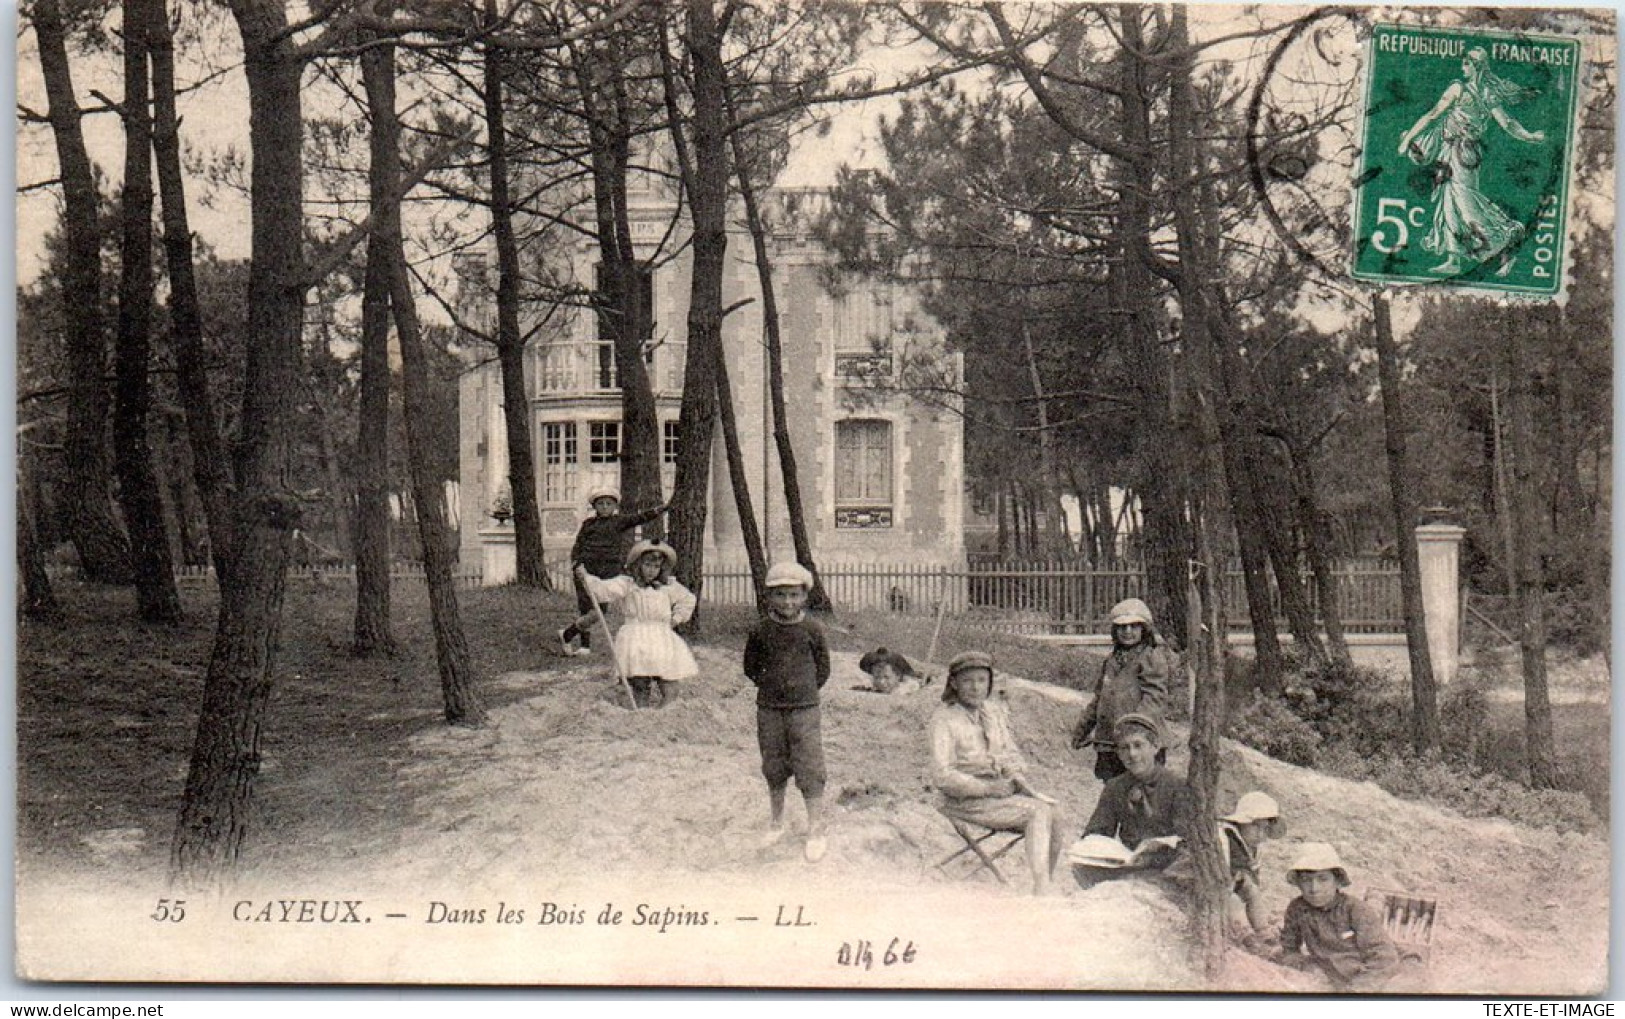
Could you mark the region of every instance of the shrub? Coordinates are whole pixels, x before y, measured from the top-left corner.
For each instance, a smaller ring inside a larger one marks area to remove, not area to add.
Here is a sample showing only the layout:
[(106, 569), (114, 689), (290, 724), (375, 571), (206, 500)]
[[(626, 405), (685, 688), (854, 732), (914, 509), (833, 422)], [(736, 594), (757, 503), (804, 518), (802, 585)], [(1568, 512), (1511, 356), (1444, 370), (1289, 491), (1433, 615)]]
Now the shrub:
[(1363, 752), (1376, 752), (1409, 739), (1409, 705), (1388, 676), (1378, 670), (1331, 662), (1325, 664), (1296, 660), (1285, 679), (1285, 694), (1288, 705), (1294, 713), (1312, 726), (1327, 745), (1346, 745)]
[(1566, 831), (1597, 831), (1603, 825), (1583, 794), (1560, 790), (1534, 790), (1498, 774), (1435, 759), (1425, 760), (1392, 752), (1373, 755), (1356, 754), (1343, 746), (1322, 754), (1321, 768), (1346, 778), (1373, 782), (1397, 797), (1445, 805), (1469, 817), (1499, 817), (1520, 824)]
[(1440, 705), (1442, 752), (1447, 760), (1475, 767), (1482, 767), (1485, 763), (1480, 751), (1484, 741), (1491, 734), (1489, 704), (1484, 688), (1477, 682), (1463, 678), (1448, 688)]
[(1228, 729), (1232, 738), (1279, 760), (1302, 766), (1315, 766), (1323, 740), (1315, 728), (1297, 715), (1282, 701), (1255, 691), (1242, 708), (1231, 716)]

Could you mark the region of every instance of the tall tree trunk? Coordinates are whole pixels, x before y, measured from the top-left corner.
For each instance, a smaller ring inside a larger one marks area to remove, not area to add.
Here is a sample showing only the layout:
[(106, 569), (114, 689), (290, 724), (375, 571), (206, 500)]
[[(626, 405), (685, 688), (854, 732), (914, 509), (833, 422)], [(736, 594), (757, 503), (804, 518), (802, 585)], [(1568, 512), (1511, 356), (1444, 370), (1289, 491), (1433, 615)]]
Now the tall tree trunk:
[(1400, 562), (1402, 602), (1412, 679), (1412, 740), (1417, 754), (1431, 754), (1439, 748), (1440, 726), (1436, 688), (1427, 638), (1418, 551), (1414, 532), (1419, 520), (1419, 501), (1407, 447), (1410, 427), (1401, 393), (1399, 353), (1392, 329), (1390, 307), (1386, 295), (1377, 295), (1373, 300), (1373, 323), (1383, 407), (1385, 439), (1395, 539)]
[[(357, 587), (352, 653), (358, 656), (391, 655), (397, 650), (391, 623), (390, 410), (391, 371), (389, 355), (391, 263), (389, 250), (376, 231), (368, 239), (363, 285), (355, 502), (352, 527)], [(386, 216), (400, 155), (385, 131), (374, 130), (369, 135), (370, 157), (369, 174), (370, 220), (376, 225)], [(360, 59), (364, 83), (375, 124), (379, 109), (394, 110), (394, 47), (377, 46), (363, 52)]]
[(1054, 449), (1054, 438), (1050, 430), (1047, 400), (1029, 323), (1023, 311), (1020, 324), (1026, 365), (1033, 394), (1038, 428), (1038, 441), (1042, 482), (1038, 489), (1045, 517), (1046, 553), (1063, 558), (1071, 554), (1072, 546), (1058, 492), (1059, 474)]
[(434, 420), (428, 366), (410, 283), (411, 277), (404, 251), (401, 220), (400, 126), (395, 105), (395, 74), (391, 48), (385, 47), (374, 52), (390, 53), (389, 59), (368, 63), (364, 72), (375, 142), (374, 155), (383, 162), (382, 172), (375, 177), (383, 199), (372, 222), (371, 245), (376, 245), (388, 268), (389, 302), (396, 329), (402, 366), (403, 416), (407, 440), (409, 469), (427, 586), (445, 719), (452, 724), (480, 725), (486, 714), (477, 695), (453, 577), (453, 548), (446, 516), (444, 488), (434, 469)]
[(148, 418), (152, 400), (150, 374), (153, 283), (153, 236), (152, 123), (149, 86), (147, 35), (151, 23), (150, 0), (124, 0), (124, 99), (122, 112), (125, 140), (119, 307), (115, 354), (116, 372), (113, 441), (120, 500), (131, 540), (131, 558), (140, 619), (168, 625), (182, 619), (164, 516), (163, 502), (154, 468)]
[(1250, 461), (1250, 473), (1259, 529), (1264, 537), (1282, 606), (1297, 645), (1314, 662), (1323, 664), (1328, 660), (1301, 572), (1290, 523), (1291, 508), (1288, 502), (1291, 483), (1255, 435), (1243, 435), (1240, 440), (1248, 451), (1245, 459)]
[[(501, 372), (509, 480), (515, 532), (516, 580), (522, 585), (551, 591), (551, 582), (546, 571), (531, 425), (531, 407), (524, 376), (525, 346), (520, 324), (520, 257), (514, 229), (509, 174), (502, 50), (489, 44), (484, 53), (485, 103), (489, 152), (491, 218), (498, 260), (496, 345)], [(495, 0), (485, 0), (485, 17), (492, 23), (498, 19)]]
[(223, 450), (202, 330), (202, 318), (195, 279), (192, 240), (186, 208), (176, 103), (172, 37), (165, 0), (151, 0), (152, 18), (148, 33), (154, 105), (153, 141), (161, 201), (164, 251), (169, 278), (171, 334), (176, 368), (176, 387), (185, 416), (194, 483), (202, 504), (217, 578), (224, 584), (232, 573), (231, 499), (233, 495), (230, 463)]
[[(1124, 251), (1120, 264), (1111, 268), (1115, 303), (1127, 312), (1132, 348), (1144, 370), (1137, 373), (1140, 433), (1135, 452), (1135, 489), (1142, 498), (1148, 602), (1159, 627), (1181, 645), (1195, 636), (1185, 633), (1188, 564), (1194, 553), (1193, 533), (1186, 513), (1185, 466), (1177, 460), (1169, 361), (1159, 330), (1158, 287), (1150, 269), (1156, 256), (1152, 248), (1150, 190), (1154, 183), (1150, 118), (1152, 77), (1140, 43), (1124, 45), (1119, 60), (1121, 134), (1133, 158), (1119, 160), (1118, 232)], [(1124, 38), (1144, 39), (1140, 20), (1144, 8), (1124, 4), (1117, 8)]]
[(1517, 559), (1517, 604), (1525, 706), (1525, 745), (1530, 785), (1536, 788), (1556, 788), (1558, 771), (1545, 659), (1546, 627), (1544, 612), (1544, 569), (1541, 553), (1540, 530), (1542, 494), (1536, 460), (1534, 417), (1534, 366), (1530, 361), (1526, 337), (1516, 328), (1508, 334), (1511, 352), (1509, 410), (1513, 468), (1513, 506)]
[(1299, 524), (1305, 537), (1305, 548), (1316, 587), (1322, 622), (1326, 633), (1328, 649), (1334, 661), (1346, 668), (1353, 665), (1341, 615), (1341, 594), (1331, 557), (1327, 553), (1327, 536), (1325, 522), (1317, 497), (1317, 488), (1312, 464), (1307, 449), (1293, 453), (1292, 466)]
[(26, 454), (18, 458), (17, 513), (17, 550), (19, 570), (23, 584), (21, 614), (28, 619), (50, 619), (59, 616), (60, 610), (47, 569), (45, 551), (41, 544), (37, 528), (38, 488), (30, 464), (31, 456)]
[[(1254, 675), (1265, 692), (1280, 692), (1285, 666), (1269, 584), (1269, 544), (1266, 539), (1266, 515), (1253, 488), (1258, 482), (1245, 449), (1247, 438), (1235, 411), (1225, 369), (1229, 339), (1207, 282), (1212, 265), (1196, 207), (1197, 185), (1178, 185), (1174, 199), (1176, 221), (1190, 221), (1180, 232), (1180, 309), (1185, 318), (1185, 334), (1192, 346), (1204, 346), (1203, 359), (1211, 359), (1212, 413), (1219, 428), (1220, 451), (1224, 457), (1225, 484), (1230, 492), (1231, 518), (1241, 555), (1241, 578), (1246, 586), (1246, 611), (1253, 627)], [(1190, 174), (1205, 172), (1193, 162)]]
[(748, 479), (735, 414), (735, 409), (725, 356), (716, 365), (717, 400), (731, 487), (741, 530), (741, 538), (747, 557), (757, 604), (765, 604), (767, 567), (760, 530), (750, 494)]
[(235, 582), (220, 584), (220, 612), (184, 794), (171, 855), (172, 874), (181, 884), (204, 885), (223, 880), (237, 861), (251, 822), (264, 716), (269, 697), (293, 530), (300, 522), (300, 501), (287, 487), (293, 419), (293, 399), (299, 375), (305, 267), (302, 256), (302, 186), (301, 59), (294, 53), (281, 0), (232, 0), (231, 9), (242, 37), (250, 108), (251, 184), (251, 253), (243, 407), (235, 473), (239, 488), (233, 507)]
[[(627, 71), (618, 40), (611, 39), (596, 55), (577, 64), (577, 75), (588, 123), (597, 235), (601, 254), (600, 276), (596, 282), (595, 304), (600, 330), (611, 338), (616, 378), (622, 396), (620, 466), (622, 504), (635, 513), (661, 504), (661, 433), (652, 384), (644, 354), (653, 334), (649, 268), (638, 259), (631, 235), (628, 194), (631, 131), (625, 80)], [(662, 524), (658, 518), (646, 526), (646, 533), (659, 536)]]
[[(1198, 131), (1191, 62), (1187, 54), (1170, 66), (1169, 125), (1170, 170), (1180, 264), (1180, 301), (1185, 323), (1185, 334), (1194, 356), (1187, 359), (1193, 371), (1203, 483), (1198, 510), (1204, 516), (1221, 503), (1224, 478), (1235, 484), (1229, 461), (1222, 425), (1225, 388), (1213, 325), (1219, 309), (1209, 307), (1208, 275), (1212, 265), (1194, 206), (1198, 179), (1204, 171), (1194, 140)], [(1223, 631), (1215, 621), (1209, 627), (1202, 660), (1208, 663), (1207, 674), (1198, 678), (1191, 732), (1189, 777), (1195, 818), (1208, 819), (1219, 817), (1218, 786), (1224, 715)], [(1209, 821), (1191, 827), (1192, 857), (1197, 868), (1196, 899), (1192, 923), (1205, 974), (1210, 980), (1219, 977), (1225, 953), (1225, 921), (1229, 884), (1216, 826)], [(1211, 620), (1219, 602), (1218, 586), (1221, 581), (1216, 531), (1211, 519), (1204, 520), (1199, 531), (1199, 550), (1203, 564), (1205, 611)], [(1175, 53), (1189, 53), (1185, 8), (1173, 7), (1168, 44)], [(1125, 36), (1125, 47), (1140, 48)], [(1241, 511), (1231, 490), (1232, 506)]]
[(1500, 528), (1503, 547), (1505, 588), (1509, 596), (1516, 596), (1517, 561), (1514, 520), (1510, 491), (1510, 473), (1499, 393), (1499, 377), (1492, 376), (1490, 388), (1491, 412), (1491, 425), (1493, 433), (1493, 478), (1496, 515)]
[(161, 413), (163, 421), (163, 444), (169, 451), (163, 462), (168, 465), (164, 471), (169, 500), (176, 524), (174, 558), (181, 565), (190, 566), (204, 561), (202, 536), (195, 531), (195, 522), (201, 518), (199, 501), (191, 477), (190, 453), (185, 439), (183, 415), (171, 406)]
[(693, 99), (691, 168), (686, 181), (693, 221), (691, 287), (688, 314), (688, 344), (680, 422), (683, 439), (678, 458), (670, 518), (670, 541), (678, 556), (678, 575), (682, 583), (698, 595), (703, 585), (704, 537), (707, 514), (713, 436), (716, 425), (716, 367), (721, 361), (722, 289), (727, 240), (725, 226), (728, 168), (725, 133), (724, 70), (721, 55), (721, 32), (711, 0), (686, 0), (686, 17)]
[(126, 584), (133, 580), (129, 545), (114, 510), (107, 430), (111, 398), (106, 379), (108, 362), (102, 303), (99, 199), (81, 125), (81, 113), (75, 96), (60, 0), (37, 0), (32, 12), (63, 192), (62, 230), (66, 253), (62, 286), (68, 367), (70, 378), (64, 450), (65, 463), (63, 503), (69, 537), (77, 551), (83, 576), (93, 583)]
[[(737, 180), (751, 238), (761, 293), (773, 437), (778, 459), (792, 543), (797, 562), (813, 574), (813, 586), (808, 599), (809, 610), (822, 613), (832, 612), (833, 606), (816, 565), (807, 526), (796, 457), (789, 428), (784, 385), (782, 337), (771, 261), (767, 243), (767, 229), (759, 208), (737, 128), (731, 126), (730, 137)], [(730, 126), (734, 118), (734, 109), (729, 105)]]

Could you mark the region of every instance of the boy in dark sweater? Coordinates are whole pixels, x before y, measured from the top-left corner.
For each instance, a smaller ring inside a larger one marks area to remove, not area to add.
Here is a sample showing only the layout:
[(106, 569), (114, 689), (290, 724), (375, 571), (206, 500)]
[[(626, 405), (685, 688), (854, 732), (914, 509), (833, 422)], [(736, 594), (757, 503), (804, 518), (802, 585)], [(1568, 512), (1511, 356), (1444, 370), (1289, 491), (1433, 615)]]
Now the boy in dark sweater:
[(626, 556), (634, 540), (633, 529), (657, 517), (667, 509), (664, 505), (639, 513), (620, 513), (618, 493), (606, 489), (593, 492), (588, 500), (595, 513), (583, 522), (571, 550), (572, 572), (577, 599), (579, 617), (558, 633), (563, 654), (590, 654), (591, 630), (596, 618), (593, 600), (580, 580), (574, 578), (575, 566), (584, 567), (590, 575), (606, 580), (621, 574)]
[(1299, 888), (1301, 894), (1288, 905), (1283, 923), (1278, 961), (1300, 968), (1319, 969), (1338, 991), (1371, 992), (1384, 990), (1401, 969), (1398, 951), (1384, 928), (1383, 918), (1374, 908), (1344, 892), (1350, 881), (1334, 847), (1324, 843), (1305, 843), (1289, 871), (1289, 880)]
[(797, 563), (777, 563), (769, 570), (766, 581), (768, 613), (748, 635), (742, 670), (758, 689), (757, 726), (763, 773), (770, 791), (771, 826), (762, 843), (763, 849), (777, 843), (784, 835), (784, 807), (788, 782), (793, 776), (806, 804), (809, 834), (805, 846), (805, 859), (816, 863), (828, 849), (823, 829), (822, 796), (826, 780), (819, 706), (820, 692), (830, 675), (829, 653), (822, 629), (803, 612), (812, 583), (811, 573)]

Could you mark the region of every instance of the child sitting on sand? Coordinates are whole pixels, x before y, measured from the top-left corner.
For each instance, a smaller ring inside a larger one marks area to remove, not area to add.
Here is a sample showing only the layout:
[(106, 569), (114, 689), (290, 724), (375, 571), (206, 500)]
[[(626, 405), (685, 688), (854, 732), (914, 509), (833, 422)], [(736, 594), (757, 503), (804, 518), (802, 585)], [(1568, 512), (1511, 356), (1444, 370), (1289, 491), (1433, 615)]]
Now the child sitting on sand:
[(1302, 969), (1317, 969), (1329, 979), (1336, 990), (1369, 992), (1383, 989), (1399, 971), (1399, 955), (1376, 909), (1344, 892), (1350, 881), (1334, 847), (1325, 843), (1305, 843), (1289, 870), (1288, 878), (1301, 892), (1286, 908), (1277, 961)]
[(693, 594), (669, 575), (676, 562), (676, 552), (667, 545), (644, 540), (634, 545), (625, 559), (628, 574), (602, 581), (578, 564), (574, 575), (595, 600), (605, 603), (620, 603), (625, 620), (615, 638), (614, 652), (618, 669), (630, 684), (635, 708), (649, 706), (653, 687), (658, 685), (662, 709), (677, 699), (678, 682), (696, 676), (699, 670), (689, 647), (672, 629), (691, 618), (698, 602)]
[[(1265, 793), (1254, 791), (1241, 795), (1234, 810), (1220, 819), (1221, 848), (1226, 854), (1232, 893), (1230, 927), (1251, 948), (1266, 930), (1267, 924), (1262, 908), (1257, 850), (1262, 842), (1279, 837), (1280, 815), (1276, 801)], [(1233, 908), (1238, 899), (1244, 915), (1235, 917)]]
[(1160, 845), (1152, 843), (1152, 852), (1137, 852), (1125, 866), (1097, 867), (1089, 865), (1086, 857), (1074, 856), (1074, 875), (1080, 886), (1088, 888), (1100, 879), (1136, 870), (1163, 870), (1176, 860), (1180, 842), (1188, 836), (1193, 817), (1193, 800), (1186, 781), (1166, 768), (1166, 739), (1161, 722), (1152, 715), (1130, 713), (1118, 716), (1112, 735), (1118, 754), (1128, 771), (1107, 781), (1084, 832), (1086, 843), (1091, 835), (1115, 838), (1126, 850), (1137, 851), (1143, 842), (1168, 840)]

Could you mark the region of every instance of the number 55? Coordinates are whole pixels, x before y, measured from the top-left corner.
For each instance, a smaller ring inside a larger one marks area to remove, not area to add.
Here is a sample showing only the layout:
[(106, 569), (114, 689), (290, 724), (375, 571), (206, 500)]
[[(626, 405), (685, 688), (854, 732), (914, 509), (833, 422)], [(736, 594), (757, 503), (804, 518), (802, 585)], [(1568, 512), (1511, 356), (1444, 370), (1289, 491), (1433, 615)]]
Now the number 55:
[[(1409, 229), (1414, 228), (1420, 229), (1424, 224), (1419, 220), (1425, 213), (1425, 209), (1419, 206), (1408, 210), (1406, 200), (1394, 198), (1384, 198), (1379, 201), (1376, 227), (1371, 234), (1371, 245), (1380, 253), (1391, 254), (1408, 246)], [(1386, 244), (1382, 230), (1386, 224), (1392, 224), (1397, 229), (1393, 245)], [(1398, 216), (1389, 211), (1397, 208)]]

